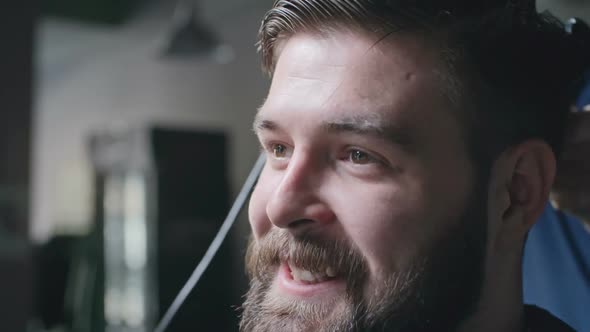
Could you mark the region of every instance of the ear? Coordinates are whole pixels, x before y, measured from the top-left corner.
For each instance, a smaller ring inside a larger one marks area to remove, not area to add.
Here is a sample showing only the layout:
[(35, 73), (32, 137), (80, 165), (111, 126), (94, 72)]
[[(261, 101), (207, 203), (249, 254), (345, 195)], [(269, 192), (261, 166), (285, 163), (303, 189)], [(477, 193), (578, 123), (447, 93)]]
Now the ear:
[(492, 226), (496, 229), (491, 229), (492, 234), (502, 233), (501, 239), (510, 234), (508, 238), (513, 239), (513, 236), (523, 238), (536, 221), (542, 212), (548, 200), (549, 193), (555, 176), (556, 168), (555, 156), (548, 144), (540, 140), (528, 140), (503, 152), (495, 162), (492, 171), (488, 206), (489, 216)]

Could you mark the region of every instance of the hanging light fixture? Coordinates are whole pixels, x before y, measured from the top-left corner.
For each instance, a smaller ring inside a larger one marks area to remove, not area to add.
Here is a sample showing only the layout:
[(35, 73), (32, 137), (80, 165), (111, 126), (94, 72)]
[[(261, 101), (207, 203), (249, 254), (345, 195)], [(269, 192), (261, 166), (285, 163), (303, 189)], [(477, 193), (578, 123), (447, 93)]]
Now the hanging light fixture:
[(185, 58), (206, 57), (220, 63), (228, 63), (233, 57), (233, 51), (230, 46), (222, 43), (210, 28), (199, 19), (196, 0), (180, 0), (175, 9), (170, 30), (164, 40), (163, 55), (167, 58)]

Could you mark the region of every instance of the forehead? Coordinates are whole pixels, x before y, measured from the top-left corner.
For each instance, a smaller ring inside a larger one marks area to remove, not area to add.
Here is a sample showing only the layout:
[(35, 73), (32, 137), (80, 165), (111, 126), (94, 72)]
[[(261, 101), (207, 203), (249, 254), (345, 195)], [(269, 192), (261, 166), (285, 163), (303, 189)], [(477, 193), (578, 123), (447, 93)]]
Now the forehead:
[(449, 108), (442, 93), (443, 87), (439, 78), (440, 68), (435, 51), (424, 39), (398, 34), (393, 34), (385, 38), (351, 31), (335, 31), (325, 35), (306, 33), (299, 33), (286, 39), (282, 43), (269, 94), (261, 113), (296, 111), (301, 115), (308, 110), (328, 117), (353, 116), (359, 113), (365, 113), (389, 120), (410, 117), (419, 118), (426, 116), (417, 110), (425, 111), (435, 106), (438, 111), (442, 107)]

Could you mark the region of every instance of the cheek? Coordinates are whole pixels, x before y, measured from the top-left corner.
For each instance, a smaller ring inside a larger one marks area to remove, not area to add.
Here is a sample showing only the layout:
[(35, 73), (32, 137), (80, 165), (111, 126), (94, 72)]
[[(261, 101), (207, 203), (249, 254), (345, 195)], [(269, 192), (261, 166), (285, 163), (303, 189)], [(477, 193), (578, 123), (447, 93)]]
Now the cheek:
[(421, 224), (424, 218), (421, 212), (425, 210), (418, 188), (393, 189), (395, 185), (385, 185), (354, 191), (354, 194), (345, 195), (337, 202), (336, 211), (340, 211), (338, 218), (347, 234), (366, 259), (372, 274), (378, 274), (382, 271), (401, 270), (406, 266), (411, 263), (425, 240), (420, 234)]
[(257, 240), (269, 231), (272, 225), (266, 213), (266, 208), (268, 201), (272, 194), (272, 190), (273, 186), (263, 174), (260, 178), (255, 188), (254, 189), (250, 198), (248, 210), (249, 222), (255, 239)]

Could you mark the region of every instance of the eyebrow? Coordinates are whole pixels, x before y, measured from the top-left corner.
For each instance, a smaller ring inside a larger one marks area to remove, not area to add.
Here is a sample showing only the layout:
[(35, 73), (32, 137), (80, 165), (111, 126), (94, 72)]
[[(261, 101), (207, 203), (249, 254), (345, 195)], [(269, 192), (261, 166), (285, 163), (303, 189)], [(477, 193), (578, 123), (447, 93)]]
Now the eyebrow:
[[(349, 133), (362, 136), (371, 136), (381, 140), (389, 141), (409, 151), (414, 145), (414, 140), (410, 130), (406, 127), (401, 127), (386, 123), (377, 117), (365, 116), (353, 116), (331, 121), (324, 122), (320, 124), (321, 128), (326, 132), (336, 134)], [(257, 113), (253, 125), (253, 129), (256, 134), (262, 131), (279, 131), (283, 129), (277, 122), (263, 118)]]
[(407, 149), (411, 148), (414, 144), (410, 130), (407, 128), (394, 125), (383, 121), (374, 117), (358, 116), (353, 117), (349, 117), (330, 122), (326, 122), (321, 125), (324, 130), (330, 133), (334, 133), (338, 134), (343, 133), (349, 133), (362, 136), (371, 136), (383, 140), (388, 141)]
[(255, 133), (259, 133), (261, 131), (275, 131), (279, 130), (280, 126), (275, 122), (270, 120), (264, 119), (258, 113), (255, 117), (255, 118), (253, 122), (252, 129)]

